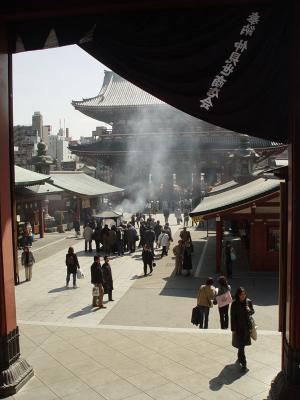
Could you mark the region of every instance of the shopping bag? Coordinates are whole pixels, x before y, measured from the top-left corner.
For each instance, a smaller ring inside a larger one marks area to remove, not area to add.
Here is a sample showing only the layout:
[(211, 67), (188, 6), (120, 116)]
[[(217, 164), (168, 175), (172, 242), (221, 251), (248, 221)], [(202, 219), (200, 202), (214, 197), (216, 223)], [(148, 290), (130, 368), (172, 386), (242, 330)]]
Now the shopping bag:
[(78, 269), (77, 272), (77, 279), (83, 279), (84, 278), (84, 274), (82, 273), (80, 269)]
[(219, 308), (221, 308), (232, 303), (232, 297), (230, 291), (228, 291), (220, 295), (217, 295), (215, 299), (216, 299), (217, 303)]
[(94, 286), (92, 290), (92, 293), (93, 297), (98, 297), (100, 293), (99, 288), (100, 287)]
[(199, 323), (199, 309), (197, 306), (192, 309), (191, 323), (195, 325), (198, 325)]
[(257, 327), (255, 323), (255, 321), (253, 317), (250, 317), (250, 321), (251, 325), (250, 330), (250, 336), (252, 339), (256, 341), (257, 339)]

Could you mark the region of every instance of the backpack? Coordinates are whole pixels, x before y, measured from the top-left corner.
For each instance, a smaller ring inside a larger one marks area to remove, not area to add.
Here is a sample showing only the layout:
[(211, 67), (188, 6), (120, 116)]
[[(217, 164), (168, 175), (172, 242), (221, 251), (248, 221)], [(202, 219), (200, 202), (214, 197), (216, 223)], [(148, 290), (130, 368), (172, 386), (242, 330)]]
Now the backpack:
[(68, 264), (73, 266), (74, 264), (75, 266), (75, 258), (73, 254), (69, 254), (68, 257)]

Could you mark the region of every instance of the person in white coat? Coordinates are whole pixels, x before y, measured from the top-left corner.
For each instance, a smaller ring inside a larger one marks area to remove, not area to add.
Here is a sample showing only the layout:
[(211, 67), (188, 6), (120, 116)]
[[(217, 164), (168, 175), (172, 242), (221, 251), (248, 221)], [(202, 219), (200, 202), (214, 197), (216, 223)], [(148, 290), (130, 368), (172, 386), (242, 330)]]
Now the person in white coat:
[(167, 233), (163, 230), (161, 234), (159, 235), (158, 240), (159, 247), (162, 247), (162, 250), (161, 259), (165, 254), (167, 257), (168, 253), (168, 252), (170, 240), (169, 234)]

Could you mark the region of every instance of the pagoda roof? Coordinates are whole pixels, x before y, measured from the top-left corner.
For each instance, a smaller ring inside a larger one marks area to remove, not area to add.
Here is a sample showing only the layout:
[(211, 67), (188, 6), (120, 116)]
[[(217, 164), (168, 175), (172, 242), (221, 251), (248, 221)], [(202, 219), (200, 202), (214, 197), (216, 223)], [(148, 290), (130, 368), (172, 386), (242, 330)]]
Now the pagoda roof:
[[(181, 134), (183, 135), (167, 134), (163, 134), (164, 148), (167, 152), (169, 150), (182, 152), (209, 151), (238, 151), (241, 147), (240, 139), (238, 134), (234, 133), (230, 134)], [(148, 151), (150, 143), (157, 141), (157, 137), (161, 138), (161, 133), (157, 134), (148, 134), (146, 141), (143, 135), (111, 135), (92, 143), (84, 144), (73, 146), (69, 146), (69, 149), (76, 154), (86, 154), (95, 155), (100, 154), (104, 155), (119, 154), (130, 152), (139, 152)], [(270, 152), (281, 152), (287, 147), (279, 143), (254, 137), (249, 137), (250, 147), (256, 151), (265, 153)]]
[(162, 101), (133, 84), (112, 71), (105, 71), (105, 73), (102, 87), (98, 95), (94, 97), (85, 99), (81, 101), (72, 101), (72, 105), (78, 110), (84, 112), (85, 109), (95, 109), (99, 110), (103, 109), (128, 107), (147, 106), (166, 105), (164, 106), (171, 107)]

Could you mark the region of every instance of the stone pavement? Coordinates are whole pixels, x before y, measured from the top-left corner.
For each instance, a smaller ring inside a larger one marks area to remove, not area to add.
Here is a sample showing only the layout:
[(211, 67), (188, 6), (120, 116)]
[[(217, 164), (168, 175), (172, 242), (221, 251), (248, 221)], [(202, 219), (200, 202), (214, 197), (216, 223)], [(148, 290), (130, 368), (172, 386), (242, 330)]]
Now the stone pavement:
[[(69, 400), (78, 398), (117, 400), (162, 400), (166, 399), (207, 400), (221, 399), (232, 400), (244, 399), (259, 400), (266, 399), (270, 381), (280, 369), (280, 335), (275, 331), (277, 326), (275, 280), (247, 277), (247, 286), (256, 291), (253, 297), (256, 310), (256, 319), (260, 328), (258, 341), (246, 349), (249, 367), (249, 373), (241, 374), (236, 363), (236, 350), (231, 347), (231, 332), (212, 329), (203, 332), (190, 324), (191, 309), (194, 305), (198, 286), (206, 275), (214, 270), (214, 266), (207, 264), (212, 259), (213, 237), (206, 239), (206, 232), (192, 231), (195, 242), (194, 271), (199, 277), (175, 277), (173, 273), (174, 263), (171, 251), (168, 257), (158, 260), (152, 276), (144, 278), (140, 252), (134, 255), (114, 258), (111, 263), (113, 272), (115, 289), (113, 293), (116, 302), (107, 303), (107, 309), (94, 311), (91, 307), (91, 289), (89, 268), (93, 258), (83, 252), (84, 242), (78, 240), (74, 247), (86, 278), (78, 282), (79, 289), (65, 289), (65, 267), (64, 262), (66, 249), (51, 253), (34, 266), (33, 281), (16, 286), (18, 323), (21, 331), (21, 353), (34, 366), (35, 376), (13, 399), (60, 399)], [(219, 328), (217, 308), (211, 311), (209, 328)], [(233, 286), (239, 285), (244, 278), (240, 276), (232, 281)], [(264, 305), (263, 294), (271, 290)], [(176, 239), (177, 224), (171, 228)], [(198, 271), (202, 253), (202, 268)], [(261, 299), (257, 305), (256, 294)]]

